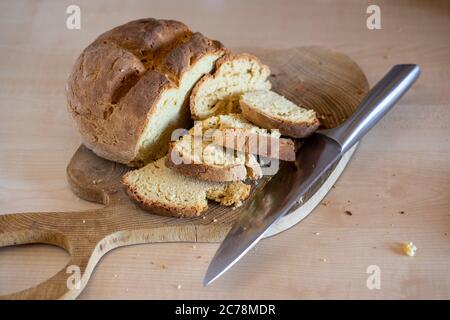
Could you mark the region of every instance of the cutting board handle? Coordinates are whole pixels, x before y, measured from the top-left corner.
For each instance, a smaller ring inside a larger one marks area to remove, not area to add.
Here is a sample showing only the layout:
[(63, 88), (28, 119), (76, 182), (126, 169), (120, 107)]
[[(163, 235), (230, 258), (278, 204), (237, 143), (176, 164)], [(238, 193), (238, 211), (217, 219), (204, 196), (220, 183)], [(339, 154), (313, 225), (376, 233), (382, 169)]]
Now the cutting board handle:
[[(0, 247), (38, 243), (51, 244), (65, 249), (70, 254), (70, 259), (66, 266), (49, 279), (35, 286), (16, 293), (0, 296), (0, 299), (74, 299), (79, 295), (86, 285), (95, 267), (103, 255), (109, 251), (118, 247), (137, 244), (148, 243), (175, 242), (191, 242), (204, 241), (205, 237), (210, 240), (210, 229), (206, 226), (193, 222), (183, 225), (163, 223), (155, 223), (148, 213), (143, 212), (142, 216), (136, 215), (133, 222), (118, 215), (115, 211), (129, 210), (129, 207), (104, 208), (79, 212), (25, 213), (0, 215)], [(217, 231), (215, 241), (220, 241), (225, 234)]]
[[(49, 279), (35, 286), (16, 293), (0, 296), (0, 299), (72, 299), (77, 297), (86, 284), (95, 265), (104, 253), (102, 242), (104, 235), (93, 232), (93, 227), (97, 225), (98, 218), (103, 219), (105, 215), (103, 210), (94, 210), (90, 211), (67, 213), (25, 213), (0, 215), (0, 247), (39, 243), (51, 244), (65, 249), (70, 254), (70, 259), (66, 266)], [(70, 228), (76, 228), (83, 231), (73, 235), (66, 231)]]

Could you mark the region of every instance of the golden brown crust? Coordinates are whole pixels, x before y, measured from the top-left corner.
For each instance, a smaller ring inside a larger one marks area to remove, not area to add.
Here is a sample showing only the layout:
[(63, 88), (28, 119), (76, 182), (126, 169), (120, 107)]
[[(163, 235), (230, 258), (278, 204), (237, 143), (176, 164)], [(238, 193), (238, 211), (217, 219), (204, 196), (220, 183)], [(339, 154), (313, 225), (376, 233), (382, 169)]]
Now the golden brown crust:
[(229, 61), (232, 61), (238, 59), (246, 59), (250, 61), (254, 61), (258, 64), (259, 64), (261, 68), (268, 68), (268, 66), (264, 65), (259, 58), (254, 55), (246, 53), (232, 54), (234, 53), (228, 53), (216, 61), (216, 69), (220, 69), (221, 65)]
[(249, 121), (263, 128), (270, 129), (279, 129), (281, 134), (295, 138), (304, 138), (310, 135), (315, 131), (316, 131), (320, 124), (317, 118), (315, 118), (309, 122), (305, 122), (301, 123), (285, 121), (271, 117), (263, 113), (259, 109), (248, 104), (244, 101), (240, 99), (240, 106), (242, 111), (242, 115)]
[(259, 64), (261, 68), (270, 68), (263, 64), (258, 57), (247, 53), (235, 54), (231, 53), (227, 53), (217, 60), (215, 64), (215, 69), (216, 71), (212, 74), (207, 74), (202, 77), (197, 83), (192, 90), (190, 97), (190, 105), (191, 117), (196, 120), (201, 118), (197, 116), (196, 107), (197, 109), (196, 103), (197, 95), (209, 81), (216, 78), (220, 76), (220, 67), (225, 63), (237, 59), (243, 59), (254, 60)]
[(85, 145), (99, 155), (110, 160), (128, 164), (136, 157), (141, 136), (153, 109), (161, 96), (166, 90), (178, 86), (181, 77), (201, 58), (209, 54), (222, 54), (226, 50), (220, 42), (207, 39), (199, 33), (194, 33), (183, 23), (170, 20), (159, 20), (150, 18), (133, 21), (110, 30), (101, 35), (83, 51), (77, 60), (69, 77), (66, 89), (69, 110), (76, 122)]

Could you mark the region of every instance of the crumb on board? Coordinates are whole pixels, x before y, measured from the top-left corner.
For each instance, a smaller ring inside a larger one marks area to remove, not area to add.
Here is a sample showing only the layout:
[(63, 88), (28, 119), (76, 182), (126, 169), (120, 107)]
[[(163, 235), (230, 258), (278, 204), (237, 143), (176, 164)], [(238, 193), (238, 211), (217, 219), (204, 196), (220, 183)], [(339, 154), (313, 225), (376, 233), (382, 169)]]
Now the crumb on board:
[(195, 258), (199, 259), (201, 258), (201, 257), (200, 255)]
[(86, 220), (82, 220), (82, 223), (85, 224), (86, 222)]
[(398, 213), (402, 214), (405, 214), (405, 211), (401, 211)]
[(402, 248), (404, 253), (407, 255), (412, 257), (413, 256), (416, 254), (417, 248), (410, 240), (409, 242), (407, 242), (403, 243)]
[(353, 214), (351, 211), (347, 210), (345, 210), (345, 213), (350, 216), (354, 215)]
[(177, 289), (181, 289), (182, 287), (179, 283), (177, 286)]
[(195, 249), (196, 249), (196, 245), (192, 245), (192, 248)]
[(321, 261), (323, 262), (327, 262), (327, 259), (326, 258), (322, 258)]
[(213, 222), (217, 222), (217, 219), (215, 218), (214, 217)]
[(165, 264), (161, 264), (161, 268), (163, 269), (167, 269), (167, 266)]
[(320, 233), (318, 232), (314, 232), (314, 235), (320, 235)]

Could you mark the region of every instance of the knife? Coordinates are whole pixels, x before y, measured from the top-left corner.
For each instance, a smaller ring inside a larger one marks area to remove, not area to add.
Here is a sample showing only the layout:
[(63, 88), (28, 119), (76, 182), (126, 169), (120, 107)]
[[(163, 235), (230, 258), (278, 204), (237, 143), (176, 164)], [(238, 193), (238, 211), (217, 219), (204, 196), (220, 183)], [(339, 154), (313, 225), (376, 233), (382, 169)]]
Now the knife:
[(257, 193), (252, 201), (247, 202), (243, 209), (240, 217), (231, 229), (217, 251), (209, 266), (203, 281), (205, 287), (218, 278), (230, 268), (250, 250), (264, 235), (267, 230), (280, 219), (337, 160), (368, 132), (396, 103), (412, 85), (420, 75), (420, 66), (413, 64), (400, 64), (395, 66), (373, 87), (354, 113), (343, 124), (336, 128), (325, 130), (320, 130), (308, 138), (297, 154), (296, 161), (289, 163), (283, 163), (278, 172), (267, 184), (263, 189)]

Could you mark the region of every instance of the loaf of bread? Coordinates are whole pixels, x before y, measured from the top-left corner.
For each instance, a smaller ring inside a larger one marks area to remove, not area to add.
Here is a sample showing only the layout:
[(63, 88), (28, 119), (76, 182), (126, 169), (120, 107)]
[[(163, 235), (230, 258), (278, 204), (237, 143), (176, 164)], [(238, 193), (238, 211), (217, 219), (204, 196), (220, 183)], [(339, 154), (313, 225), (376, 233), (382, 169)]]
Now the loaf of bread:
[(240, 97), (244, 92), (256, 90), (267, 90), (271, 88), (271, 84), (268, 80), (270, 73), (269, 67), (263, 64), (257, 57), (247, 54), (227, 54), (216, 61), (216, 68), (213, 74), (207, 74), (197, 83), (192, 91), (190, 98), (190, 105), (191, 115), (193, 119), (205, 119), (213, 115), (224, 114), (235, 112), (239, 112), (239, 101)]
[(198, 216), (208, 208), (208, 199), (218, 202), (222, 205), (227, 206), (239, 206), (249, 196), (251, 187), (241, 182), (219, 183), (221, 182), (207, 182), (183, 175), (165, 166), (165, 157), (153, 162), (139, 169), (131, 171), (124, 175), (122, 181), (130, 197), (145, 209), (155, 214), (180, 217), (180, 216), (191, 217)]
[(216, 60), (225, 54), (226, 50), (220, 42), (208, 39), (201, 34), (192, 32), (187, 26), (180, 22), (169, 20), (160, 20), (148, 18), (134, 21), (124, 24), (102, 34), (84, 50), (77, 60), (69, 77), (66, 89), (69, 110), (75, 120), (85, 145), (98, 155), (107, 159), (133, 166), (139, 166), (151, 160), (157, 159), (166, 153), (171, 134), (175, 128), (188, 127), (190, 123), (188, 100), (191, 90), (199, 79), (213, 70)]
[(253, 123), (263, 128), (272, 129), (278, 129), (281, 134), (296, 138), (303, 138), (308, 136), (316, 130), (320, 124), (317, 118), (314, 110), (303, 108), (286, 99), (286, 98), (272, 91), (266, 90), (264, 91), (253, 91), (243, 94), (239, 102), (244, 117)]

